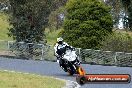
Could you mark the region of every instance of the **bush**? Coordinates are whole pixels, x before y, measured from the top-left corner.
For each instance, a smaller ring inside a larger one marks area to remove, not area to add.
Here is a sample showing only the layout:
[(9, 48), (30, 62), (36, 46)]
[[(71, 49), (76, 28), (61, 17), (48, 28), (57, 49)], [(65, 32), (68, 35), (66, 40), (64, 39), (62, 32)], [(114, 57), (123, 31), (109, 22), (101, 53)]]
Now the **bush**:
[(107, 35), (108, 33), (112, 33), (112, 29), (113, 25), (112, 16), (110, 14), (110, 8), (105, 5), (104, 3), (100, 2), (97, 0), (69, 0), (67, 4), (66, 5), (67, 14), (64, 23), (64, 30), (65, 31), (61, 32), (62, 37), (70, 44), (75, 47), (84, 48), (93, 48), (95, 49), (99, 47), (100, 45), (101, 40), (102, 42), (103, 37)]
[(102, 43), (102, 47), (100, 49), (112, 51), (121, 52), (132, 52), (132, 36), (128, 34), (118, 33), (114, 33), (105, 38), (105, 41), (102, 41), (101, 45)]

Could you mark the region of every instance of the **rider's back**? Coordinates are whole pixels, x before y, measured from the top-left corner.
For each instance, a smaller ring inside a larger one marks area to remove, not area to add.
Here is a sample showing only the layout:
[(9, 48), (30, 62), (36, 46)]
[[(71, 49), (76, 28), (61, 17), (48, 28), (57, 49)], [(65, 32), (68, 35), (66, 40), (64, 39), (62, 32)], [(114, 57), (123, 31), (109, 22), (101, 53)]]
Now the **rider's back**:
[(56, 51), (55, 52), (59, 55), (61, 55), (65, 53), (66, 49), (67, 43), (64, 42), (61, 44), (56, 43), (55, 47), (54, 47)]

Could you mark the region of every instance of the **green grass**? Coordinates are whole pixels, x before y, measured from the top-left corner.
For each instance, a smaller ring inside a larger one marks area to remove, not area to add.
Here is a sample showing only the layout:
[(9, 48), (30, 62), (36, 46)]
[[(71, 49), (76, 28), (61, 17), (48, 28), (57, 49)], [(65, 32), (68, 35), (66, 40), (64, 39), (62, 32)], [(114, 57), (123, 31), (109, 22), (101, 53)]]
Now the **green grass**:
[(56, 30), (55, 32), (55, 30), (51, 32), (48, 30), (50, 29), (46, 29), (45, 32), (47, 40), (47, 43), (51, 45), (54, 45), (56, 42), (56, 40), (58, 36), (58, 33), (63, 29)]
[(31, 74), (26, 74), (14, 73), (10, 72), (0, 71), (0, 88), (62, 88), (65, 84), (65, 82), (63, 81), (58, 80), (51, 77), (43, 76), (39, 76)]
[(7, 41), (0, 41), (0, 51), (6, 51), (8, 48)]
[[(13, 39), (10, 37), (9, 38), (7, 34), (8, 32), (8, 28), (10, 28), (9, 21), (8, 22), (9, 16), (7, 14), (0, 12), (0, 44), (0, 51), (6, 51), (7, 49), (7, 42), (6, 41), (9, 41)], [(1, 40), (5, 40), (3, 41), (1, 41)]]
[(9, 16), (7, 14), (1, 13), (0, 14), (0, 40), (12, 40), (12, 38), (10, 36), (9, 38), (7, 34), (8, 32), (8, 28), (12, 27), (9, 25), (9, 21), (8, 20)]

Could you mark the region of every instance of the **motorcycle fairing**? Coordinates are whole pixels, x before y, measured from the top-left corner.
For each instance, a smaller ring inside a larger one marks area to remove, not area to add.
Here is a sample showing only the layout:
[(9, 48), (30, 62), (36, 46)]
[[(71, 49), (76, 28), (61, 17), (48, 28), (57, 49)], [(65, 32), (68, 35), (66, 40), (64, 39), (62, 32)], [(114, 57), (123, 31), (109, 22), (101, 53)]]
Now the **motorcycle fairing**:
[(67, 61), (72, 61), (76, 60), (77, 56), (75, 52), (77, 51), (66, 50), (66, 52), (63, 58), (64, 59), (69, 60)]

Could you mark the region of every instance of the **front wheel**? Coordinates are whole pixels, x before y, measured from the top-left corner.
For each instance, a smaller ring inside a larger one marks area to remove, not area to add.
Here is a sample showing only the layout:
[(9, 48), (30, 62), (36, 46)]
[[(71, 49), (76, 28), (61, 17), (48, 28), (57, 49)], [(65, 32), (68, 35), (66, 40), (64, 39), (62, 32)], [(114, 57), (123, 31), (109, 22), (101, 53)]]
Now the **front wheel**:
[(76, 79), (77, 83), (81, 85), (84, 85), (87, 81), (87, 79), (83, 76), (77, 76)]
[(68, 61), (68, 66), (67, 67), (69, 75), (72, 75), (76, 73), (76, 71), (72, 64), (69, 62)]

